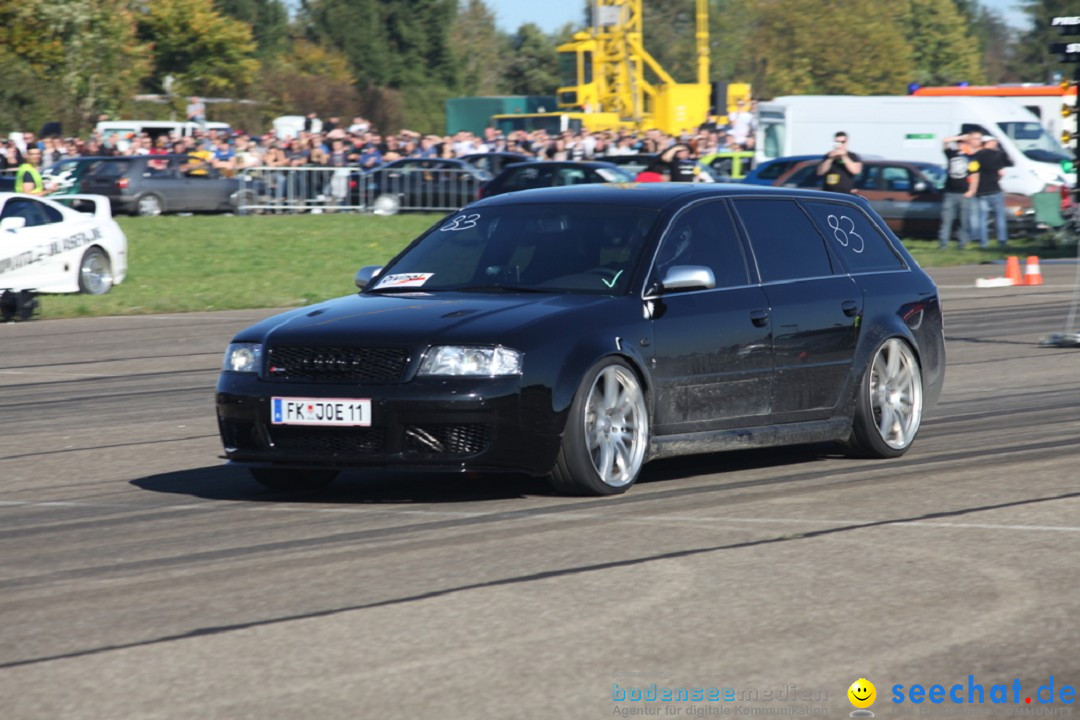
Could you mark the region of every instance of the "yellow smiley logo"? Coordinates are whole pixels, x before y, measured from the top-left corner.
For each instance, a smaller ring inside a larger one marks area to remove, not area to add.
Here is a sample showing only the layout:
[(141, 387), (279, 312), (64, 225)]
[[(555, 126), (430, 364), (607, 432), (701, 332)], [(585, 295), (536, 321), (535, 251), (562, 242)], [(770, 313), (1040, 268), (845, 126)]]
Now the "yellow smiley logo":
[(848, 697), (853, 706), (857, 708), (868, 708), (873, 704), (876, 698), (876, 688), (872, 683), (864, 678), (860, 678), (851, 685), (848, 690)]

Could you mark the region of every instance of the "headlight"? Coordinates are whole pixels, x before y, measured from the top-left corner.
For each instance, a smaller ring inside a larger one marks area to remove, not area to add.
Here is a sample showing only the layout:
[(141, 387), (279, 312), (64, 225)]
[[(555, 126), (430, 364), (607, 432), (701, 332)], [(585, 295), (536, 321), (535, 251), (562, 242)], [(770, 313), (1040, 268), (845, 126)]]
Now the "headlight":
[(430, 349), (420, 367), (419, 375), (469, 376), (495, 376), (520, 375), (522, 371), (522, 354), (509, 348), (499, 347), (439, 346)]
[(255, 343), (232, 343), (227, 348), (224, 360), (224, 370), (236, 372), (258, 372), (260, 365), (262, 350), (262, 345)]

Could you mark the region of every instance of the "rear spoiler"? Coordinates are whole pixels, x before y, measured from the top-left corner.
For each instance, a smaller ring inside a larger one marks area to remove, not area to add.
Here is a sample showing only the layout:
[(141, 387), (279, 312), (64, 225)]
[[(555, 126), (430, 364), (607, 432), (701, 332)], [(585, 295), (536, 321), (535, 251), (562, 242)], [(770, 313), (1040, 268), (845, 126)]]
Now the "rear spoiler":
[(109, 197), (93, 194), (68, 194), (70, 195), (48, 196), (49, 199), (82, 213), (92, 215), (101, 220), (112, 219), (112, 212)]

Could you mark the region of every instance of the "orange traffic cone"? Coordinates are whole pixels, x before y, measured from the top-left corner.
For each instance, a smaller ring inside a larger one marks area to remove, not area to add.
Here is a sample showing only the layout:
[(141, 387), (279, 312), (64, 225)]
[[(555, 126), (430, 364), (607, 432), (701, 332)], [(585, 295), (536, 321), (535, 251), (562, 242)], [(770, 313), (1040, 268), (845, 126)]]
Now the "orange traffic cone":
[(1010, 280), (1011, 280), (1013, 285), (1023, 285), (1023, 280), (1019, 265), (1019, 258), (1016, 256), (1009, 256), (1007, 259), (1005, 277)]
[(1043, 285), (1043, 281), (1038, 256), (1029, 256), (1026, 261), (1025, 270), (1025, 277), (1024, 284), (1031, 286)]

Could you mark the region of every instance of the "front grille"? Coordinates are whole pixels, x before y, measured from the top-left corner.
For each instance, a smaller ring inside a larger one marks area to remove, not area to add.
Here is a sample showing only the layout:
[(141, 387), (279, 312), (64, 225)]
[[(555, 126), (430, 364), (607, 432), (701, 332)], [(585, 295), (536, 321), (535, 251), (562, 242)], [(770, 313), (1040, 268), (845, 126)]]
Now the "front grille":
[(297, 382), (355, 383), (370, 382), (392, 383), (401, 381), (410, 358), (409, 349), (399, 347), (340, 347), (272, 346), (268, 353), (267, 376), (272, 381)]
[(277, 448), (292, 452), (315, 455), (351, 455), (380, 453), (384, 450), (385, 428), (377, 427), (322, 428), (318, 427), (288, 427), (276, 426), (271, 431), (273, 442)]
[(490, 425), (475, 423), (473, 424), (429, 424), (421, 426), (415, 425), (406, 426), (404, 448), (406, 454), (421, 454), (451, 456), (468, 456), (477, 454), (486, 449), (490, 441), (491, 434)]

